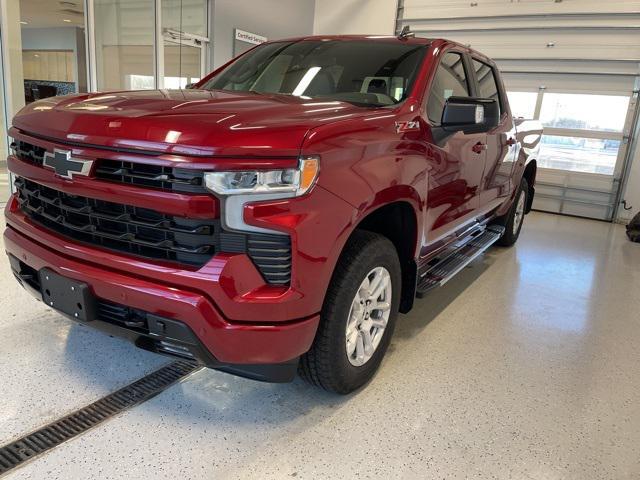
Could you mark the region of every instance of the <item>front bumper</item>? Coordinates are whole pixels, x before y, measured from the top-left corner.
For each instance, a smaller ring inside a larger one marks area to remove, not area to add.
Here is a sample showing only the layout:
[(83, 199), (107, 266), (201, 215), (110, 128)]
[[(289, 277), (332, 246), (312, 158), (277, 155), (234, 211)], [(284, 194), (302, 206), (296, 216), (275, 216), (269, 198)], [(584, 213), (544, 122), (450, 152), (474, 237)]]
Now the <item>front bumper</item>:
[[(87, 324), (129, 339), (140, 347), (161, 353), (186, 356), (185, 351), (195, 359), (210, 367), (261, 380), (274, 381), (290, 380), (295, 372), (298, 357), (310, 348), (319, 322), (319, 315), (286, 322), (269, 322), (231, 321), (224, 317), (206, 295), (194, 289), (154, 279), (144, 278), (124, 269), (114, 262), (110, 268), (78, 259), (85, 247), (66, 243), (64, 248), (55, 248), (60, 239), (43, 230), (29, 238), (22, 229), (37, 229), (19, 211), (13, 199), (7, 207), (8, 225), (4, 233), (4, 241), (15, 275), (20, 278), (26, 268), (36, 272), (46, 267), (61, 275), (90, 285), (93, 293), (99, 300), (145, 312), (146, 328), (128, 327), (96, 319)], [(239, 269), (248, 261), (245, 256), (238, 255), (219, 259), (219, 268), (224, 269), (224, 262), (240, 262)], [(36, 296), (40, 296), (37, 286), (22, 284)], [(75, 249), (77, 256), (72, 257), (65, 254), (67, 249)], [(158, 322), (164, 324), (165, 334), (157, 329)], [(181, 348), (163, 348), (163, 343)]]

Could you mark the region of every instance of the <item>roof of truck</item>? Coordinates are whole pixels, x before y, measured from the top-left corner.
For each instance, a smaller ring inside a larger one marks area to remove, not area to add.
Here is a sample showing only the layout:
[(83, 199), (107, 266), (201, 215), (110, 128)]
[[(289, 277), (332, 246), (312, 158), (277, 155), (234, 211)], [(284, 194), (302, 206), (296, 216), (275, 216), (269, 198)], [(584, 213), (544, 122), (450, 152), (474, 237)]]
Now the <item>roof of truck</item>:
[(428, 45), (434, 41), (434, 39), (428, 38), (410, 36), (401, 38), (393, 35), (319, 35), (315, 36), (294, 37), (274, 40), (269, 40), (274, 42), (279, 41), (301, 41), (310, 40), (323, 41), (338, 40), (353, 41), (362, 40), (385, 41), (391, 41), (407, 43)]
[(319, 35), (315, 36), (308, 36), (269, 40), (265, 43), (282, 42), (311, 41), (330, 41), (334, 40), (349, 41), (358, 41), (365, 40), (369, 41), (390, 42), (404, 43), (427, 46), (433, 44), (440, 47), (447, 45), (455, 46), (485, 61), (493, 64), (495, 63), (491, 58), (467, 45), (449, 39), (441, 38), (429, 38), (413, 36), (402, 37), (391, 35)]

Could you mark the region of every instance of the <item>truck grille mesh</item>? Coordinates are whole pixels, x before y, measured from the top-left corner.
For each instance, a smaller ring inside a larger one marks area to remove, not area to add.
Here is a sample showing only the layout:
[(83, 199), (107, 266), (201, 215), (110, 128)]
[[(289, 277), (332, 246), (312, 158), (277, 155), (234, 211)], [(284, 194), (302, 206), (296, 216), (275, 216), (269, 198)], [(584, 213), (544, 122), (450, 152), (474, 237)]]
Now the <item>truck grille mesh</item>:
[(176, 168), (156, 165), (100, 159), (95, 172), (95, 177), (103, 180), (145, 187), (157, 188), (168, 191), (191, 193), (206, 193), (203, 183), (203, 171)]
[(43, 186), (22, 178), (17, 178), (16, 185), (19, 194), (18, 201), (23, 211), (34, 221), (52, 230), (77, 240), (111, 249), (149, 258), (174, 261), (192, 265), (203, 265), (215, 252), (216, 236), (219, 232), (219, 220), (194, 220), (166, 215), (155, 211), (131, 206), (71, 195)]
[[(97, 166), (94, 173), (96, 178), (112, 182), (132, 185), (147, 188), (154, 188), (173, 192), (201, 194), (207, 193), (203, 183), (204, 175), (202, 171), (143, 163), (104, 159), (96, 159)], [(35, 165), (42, 166), (46, 149), (42, 147), (20, 140), (12, 143), (12, 148), (20, 159)]]
[(152, 210), (73, 195), (53, 189), (23, 178), (16, 178), (17, 198), (22, 211), (33, 221), (49, 229), (74, 240), (146, 258), (172, 261), (193, 266), (202, 266), (217, 252), (248, 254), (266, 281), (274, 285), (289, 285), (291, 278), (292, 265), (291, 242), (289, 235), (231, 232), (222, 230), (219, 219), (197, 220), (168, 215)]

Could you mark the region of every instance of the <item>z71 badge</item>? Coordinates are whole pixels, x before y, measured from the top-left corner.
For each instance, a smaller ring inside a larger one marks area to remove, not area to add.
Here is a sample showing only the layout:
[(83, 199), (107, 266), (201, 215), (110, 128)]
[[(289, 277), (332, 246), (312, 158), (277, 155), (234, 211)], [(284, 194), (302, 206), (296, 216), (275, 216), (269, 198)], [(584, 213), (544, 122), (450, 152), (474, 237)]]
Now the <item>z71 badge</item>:
[(411, 131), (416, 131), (420, 129), (419, 121), (416, 120), (412, 121), (399, 121), (395, 122), (396, 130), (397, 133), (403, 133)]

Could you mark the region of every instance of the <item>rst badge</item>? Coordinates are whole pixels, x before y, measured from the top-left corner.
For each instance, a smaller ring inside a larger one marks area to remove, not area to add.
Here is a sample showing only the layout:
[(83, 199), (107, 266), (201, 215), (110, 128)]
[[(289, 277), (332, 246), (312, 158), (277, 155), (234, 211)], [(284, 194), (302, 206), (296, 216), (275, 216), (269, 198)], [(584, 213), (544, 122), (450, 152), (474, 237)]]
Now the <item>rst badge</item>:
[(395, 124), (397, 133), (403, 133), (412, 131), (416, 131), (420, 130), (420, 126), (419, 121), (416, 120), (412, 121), (396, 121)]
[(71, 155), (71, 151), (67, 150), (54, 149), (53, 153), (49, 152), (45, 152), (43, 160), (43, 165), (51, 169), (55, 170), (56, 174), (62, 177), (70, 179), (75, 175), (81, 175), (85, 176), (89, 175), (93, 162), (92, 160), (87, 160), (72, 158)]

